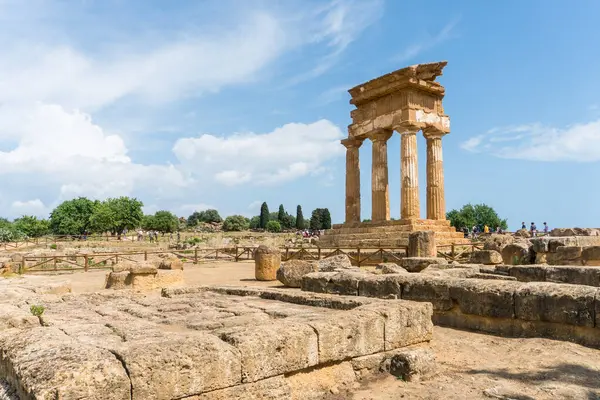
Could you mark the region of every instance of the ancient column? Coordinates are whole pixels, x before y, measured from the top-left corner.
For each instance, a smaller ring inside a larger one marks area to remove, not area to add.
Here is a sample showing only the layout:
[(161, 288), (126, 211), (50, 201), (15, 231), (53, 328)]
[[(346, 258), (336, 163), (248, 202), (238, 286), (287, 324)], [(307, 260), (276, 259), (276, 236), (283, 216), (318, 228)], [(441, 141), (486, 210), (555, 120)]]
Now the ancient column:
[(417, 137), (418, 129), (415, 128), (410, 130), (401, 132), (401, 219), (420, 219), (420, 203), (419, 198), (418, 175)]
[(387, 141), (392, 135), (392, 130), (377, 130), (368, 135), (372, 142), (372, 221), (385, 221), (390, 219), (389, 197), (388, 174), (387, 147)]
[(360, 222), (361, 203), (360, 200), (360, 177), (359, 154), (359, 149), (362, 144), (362, 140), (348, 138), (341, 141), (341, 142), (346, 148), (346, 175), (345, 222), (347, 224), (356, 223)]
[(427, 145), (427, 219), (436, 220), (445, 220), (444, 174), (443, 165), (441, 134), (425, 134)]

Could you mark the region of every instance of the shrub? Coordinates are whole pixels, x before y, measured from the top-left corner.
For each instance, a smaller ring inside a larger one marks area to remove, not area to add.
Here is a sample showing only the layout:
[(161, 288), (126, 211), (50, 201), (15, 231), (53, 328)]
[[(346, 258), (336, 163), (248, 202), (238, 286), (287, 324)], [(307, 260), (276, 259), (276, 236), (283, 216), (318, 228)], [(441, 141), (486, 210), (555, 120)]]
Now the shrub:
[(45, 309), (45, 307), (41, 305), (31, 305), (30, 310), (31, 314), (37, 317), (39, 317), (44, 313)]
[(50, 249), (55, 250), (57, 249), (57, 244), (53, 243), (54, 244), (50, 244), (49, 247)]
[(272, 220), (267, 223), (266, 228), (267, 231), (275, 233), (277, 232), (281, 232), (281, 225), (279, 222), (279, 221)]
[(225, 220), (223, 224), (223, 231), (243, 231), (249, 229), (250, 223), (249, 219), (241, 215), (234, 215), (232, 216), (228, 216)]

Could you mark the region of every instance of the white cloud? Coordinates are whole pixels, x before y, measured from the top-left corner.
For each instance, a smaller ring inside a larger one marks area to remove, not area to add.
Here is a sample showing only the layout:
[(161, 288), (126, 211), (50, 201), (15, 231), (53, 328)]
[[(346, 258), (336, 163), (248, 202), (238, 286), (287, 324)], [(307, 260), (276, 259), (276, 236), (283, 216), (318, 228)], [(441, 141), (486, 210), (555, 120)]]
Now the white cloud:
[(350, 84), (345, 85), (340, 85), (326, 90), (319, 95), (312, 106), (316, 106), (314, 107), (324, 106), (331, 103), (341, 101), (345, 96), (349, 101), (350, 97), (348, 93), (348, 89), (353, 86)]
[(185, 170), (202, 170), (211, 173), (218, 182), (228, 185), (236, 185), (252, 181), (261, 184), (272, 184), (291, 180), (319, 170), (325, 162), (344, 153), (339, 141), (343, 136), (339, 128), (327, 120), (321, 120), (311, 124), (289, 123), (267, 134), (238, 133), (228, 137), (221, 137), (205, 134), (197, 138), (182, 138), (177, 141), (173, 150)]
[(40, 199), (33, 199), (35, 200), (21, 201), (14, 201), (11, 205), (11, 210), (13, 214), (18, 216), (27, 215), (39, 216), (44, 218), (47, 217), (48, 211), (46, 207)]
[(460, 18), (455, 18), (447, 24), (435, 35), (424, 38), (420, 41), (412, 44), (405, 49), (402, 53), (393, 58), (395, 62), (402, 63), (410, 60), (422, 53), (451, 39), (456, 27), (460, 21)]
[(208, 204), (200, 203), (196, 203), (198, 204), (187, 204), (181, 205), (178, 210), (184, 213), (188, 213), (185, 215), (188, 215), (196, 211), (201, 212), (199, 211), (204, 211), (210, 209), (215, 209), (217, 208), (213, 206)]
[(539, 161), (560, 161), (593, 162), (600, 161), (600, 120), (574, 125), (563, 128), (559, 128), (547, 126), (537, 123), (492, 129), (485, 134), (472, 137), (461, 145), (463, 149), (473, 152), (485, 152), (501, 158), (520, 159)]

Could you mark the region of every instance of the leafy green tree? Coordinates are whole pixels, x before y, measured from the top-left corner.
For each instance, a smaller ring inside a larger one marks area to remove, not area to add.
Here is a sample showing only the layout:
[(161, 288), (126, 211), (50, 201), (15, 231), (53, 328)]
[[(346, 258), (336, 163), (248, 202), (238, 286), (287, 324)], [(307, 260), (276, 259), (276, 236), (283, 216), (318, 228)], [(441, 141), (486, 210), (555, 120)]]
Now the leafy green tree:
[(277, 220), (281, 223), (279, 224), (283, 225), (285, 220), (286, 214), (283, 204), (282, 203), (279, 207), (278, 211)]
[(43, 219), (39, 219), (34, 216), (23, 216), (23, 217), (16, 219), (13, 223), (15, 229), (21, 232), (28, 237), (40, 237), (46, 235), (50, 232), (50, 228), (49, 221)]
[(51, 212), (49, 221), (51, 230), (54, 234), (63, 235), (82, 235), (90, 230), (91, 217), (100, 202), (90, 200), (84, 197), (80, 197), (72, 200), (65, 201), (58, 206)]
[(321, 214), (319, 210), (320, 209), (314, 209), (311, 215), (310, 224), (310, 229), (313, 230), (320, 230), (322, 225), (321, 218)]
[(217, 210), (213, 209), (207, 209), (209, 210), (202, 211), (200, 214), (200, 219), (202, 222), (209, 223), (219, 223), (223, 221)]
[(249, 228), (252, 229), (259, 229), (260, 227), (260, 218), (259, 216), (255, 216), (250, 219)]
[(144, 215), (141, 222), (141, 225), (140, 225), (142, 229), (147, 231), (152, 230), (156, 230), (155, 217), (154, 215)]
[(197, 226), (201, 220), (201, 213), (197, 211), (194, 211), (187, 219), (187, 225), (191, 227)]
[(178, 230), (179, 224), (179, 220), (177, 216), (168, 211), (162, 210), (156, 212), (153, 217), (154, 221), (154, 229), (162, 233), (172, 233)]
[(264, 203), (261, 205), (260, 218), (260, 223), (259, 227), (262, 229), (266, 229), (267, 224), (269, 221), (269, 211), (268, 206), (266, 202), (262, 202)]
[(303, 229), (305, 228), (305, 224), (303, 214), (302, 209), (300, 205), (298, 205), (297, 208), (296, 216), (295, 227), (298, 229)]
[(291, 229), (295, 227), (296, 223), (296, 218), (290, 214), (286, 213), (283, 219), (280, 223), (282, 227), (282, 229)]
[(110, 232), (114, 234), (120, 234), (126, 229), (134, 229), (140, 226), (144, 215), (142, 211), (143, 203), (136, 199), (123, 196), (118, 198), (110, 198), (103, 202), (95, 208), (94, 212), (90, 219), (93, 230), (97, 232)]
[(272, 220), (268, 222), (266, 226), (266, 230), (273, 233), (281, 232), (281, 224), (278, 222), (280, 221)]
[(446, 214), (446, 218), (450, 221), (451, 225), (458, 229), (461, 229), (465, 227), (470, 228), (474, 226), (481, 228), (486, 225), (492, 229), (494, 229), (499, 226), (504, 230), (508, 229), (507, 219), (501, 219), (493, 208), (484, 204), (478, 204), (474, 205), (470, 204), (466, 204), (459, 210), (453, 209)]
[(223, 224), (223, 231), (243, 231), (248, 229), (250, 225), (250, 220), (242, 215), (231, 215), (233, 216), (228, 216), (225, 220)]

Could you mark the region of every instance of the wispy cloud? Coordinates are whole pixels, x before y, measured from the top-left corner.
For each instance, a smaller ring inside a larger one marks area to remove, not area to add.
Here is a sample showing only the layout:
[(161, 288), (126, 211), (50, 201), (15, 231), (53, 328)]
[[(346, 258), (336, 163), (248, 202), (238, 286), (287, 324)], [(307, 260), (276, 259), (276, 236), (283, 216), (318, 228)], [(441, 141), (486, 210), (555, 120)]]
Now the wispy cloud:
[(595, 162), (600, 161), (600, 119), (591, 122), (577, 124), (563, 128), (552, 127), (537, 123), (497, 128), (492, 129), (483, 134), (472, 137), (460, 145), (463, 149), (471, 152), (491, 154), (501, 158), (551, 162), (556, 161), (589, 162)]
[(350, 84), (336, 86), (324, 91), (316, 99), (312, 106), (318, 107), (333, 103), (341, 100), (345, 97), (349, 97), (347, 90), (353, 86)]
[(456, 17), (447, 24), (435, 35), (426, 37), (410, 45), (400, 54), (394, 57), (394, 62), (402, 63), (410, 60), (422, 53), (447, 41), (455, 36), (455, 29), (460, 21), (460, 17)]

